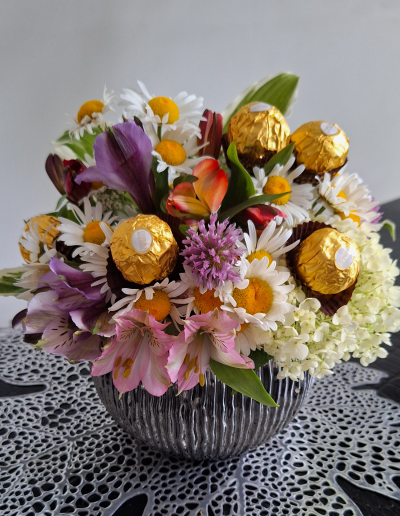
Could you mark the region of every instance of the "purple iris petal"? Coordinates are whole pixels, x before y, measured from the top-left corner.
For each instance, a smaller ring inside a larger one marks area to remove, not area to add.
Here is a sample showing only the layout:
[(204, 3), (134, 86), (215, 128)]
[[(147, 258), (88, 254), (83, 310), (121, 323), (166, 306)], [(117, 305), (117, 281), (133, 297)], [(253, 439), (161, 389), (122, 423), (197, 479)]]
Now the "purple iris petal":
[(152, 145), (150, 140), (141, 128), (133, 122), (117, 124), (98, 136), (93, 144), (96, 166), (89, 168), (75, 178), (75, 182), (79, 184), (83, 181), (89, 182), (96, 181), (101, 181), (110, 188), (128, 192), (139, 208), (144, 213), (154, 213), (155, 209), (153, 200), (155, 189), (155, 182), (151, 168), (152, 160)]

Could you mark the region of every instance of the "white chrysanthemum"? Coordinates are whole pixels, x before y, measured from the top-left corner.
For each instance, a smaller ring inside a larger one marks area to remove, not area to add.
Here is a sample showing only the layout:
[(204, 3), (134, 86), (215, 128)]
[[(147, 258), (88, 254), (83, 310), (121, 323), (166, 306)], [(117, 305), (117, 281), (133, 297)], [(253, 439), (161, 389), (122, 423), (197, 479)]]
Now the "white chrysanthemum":
[(257, 324), (264, 330), (277, 330), (277, 322), (283, 322), (285, 313), (293, 311), (293, 306), (287, 302), (287, 295), (294, 287), (285, 283), (289, 280), (290, 274), (287, 270), (276, 270), (276, 262), (269, 263), (268, 257), (264, 257), (260, 260), (255, 260), (250, 263), (245, 259), (241, 261), (240, 273), (244, 280), (239, 283), (226, 282), (221, 292), (224, 303), (222, 309), (236, 314), (241, 322)]
[[(353, 240), (360, 249), (361, 267), (356, 286), (350, 302), (345, 306), (341, 307), (332, 318), (320, 312), (320, 301), (306, 297), (300, 286), (289, 292), (288, 300), (295, 308), (293, 312), (286, 314), (284, 323), (278, 325), (277, 330), (266, 335), (261, 349), (271, 355), (282, 369), (278, 374), (278, 378), (289, 377), (294, 380), (303, 379), (305, 370), (318, 378), (331, 374), (334, 366), (343, 360), (347, 360), (352, 356), (360, 359), (361, 364), (365, 366), (371, 363), (379, 357), (384, 357), (388, 354), (381, 344), (390, 344), (390, 332), (400, 331), (400, 288), (394, 285), (396, 277), (399, 273), (396, 262), (390, 259), (390, 250), (383, 248), (379, 241), (379, 234), (367, 231), (362, 223), (359, 229), (354, 222), (348, 219), (341, 220), (337, 216), (333, 224), (335, 228)], [(294, 279), (288, 281), (294, 284)]]
[(154, 133), (151, 139), (154, 147), (153, 154), (157, 159), (157, 171), (162, 172), (168, 168), (169, 174), (169, 182), (181, 174), (192, 174), (192, 170), (195, 165), (208, 157), (206, 156), (192, 157), (205, 145), (197, 146), (197, 137), (179, 128), (174, 131), (169, 131), (165, 132), (160, 141), (157, 135)]
[[(273, 260), (277, 261), (279, 257), (296, 247), (300, 241), (298, 240), (288, 246), (283, 245), (289, 240), (292, 235), (292, 229), (285, 229), (282, 227), (276, 231), (276, 222), (271, 220), (258, 239), (255, 225), (250, 219), (248, 222), (248, 234), (244, 232), (245, 247), (245, 251), (241, 258), (247, 259), (250, 263), (255, 259), (260, 260), (265, 257), (267, 257), (270, 264)], [(240, 245), (244, 246), (241, 242)]]
[(84, 103), (79, 110), (76, 119), (74, 120), (76, 125), (69, 130), (70, 135), (73, 135), (76, 139), (80, 139), (86, 130), (89, 134), (93, 134), (93, 129), (99, 127), (104, 127), (105, 122), (104, 115), (109, 111), (115, 111), (113, 107), (116, 97), (113, 91), (110, 91), (104, 86), (103, 101), (93, 100)]
[(155, 283), (154, 285), (145, 287), (141, 289), (133, 289), (123, 288), (122, 291), (126, 296), (115, 303), (108, 309), (118, 313), (113, 317), (121, 316), (133, 308), (148, 312), (158, 321), (163, 321), (169, 315), (175, 324), (181, 323), (182, 311), (187, 309), (181, 306), (188, 303), (188, 299), (181, 297), (187, 290), (187, 286), (181, 282), (170, 281), (166, 278), (160, 283)]
[(315, 213), (322, 212), (324, 208), (328, 208), (327, 213), (323, 213), (325, 216), (329, 214), (338, 213), (343, 218), (349, 218), (359, 224), (365, 221), (372, 223), (379, 216), (375, 209), (379, 204), (373, 201), (366, 186), (362, 184), (360, 177), (356, 174), (349, 175), (341, 172), (331, 179), (330, 174), (325, 173), (323, 178), (318, 187), (318, 193), (322, 199), (322, 203), (317, 203), (314, 208)]
[(67, 205), (71, 211), (73, 211), (78, 221), (77, 223), (61, 217), (59, 217), (61, 224), (58, 229), (62, 233), (58, 240), (64, 241), (67, 246), (79, 246), (72, 254), (73, 257), (91, 252), (91, 244), (108, 246), (113, 233), (111, 225), (117, 218), (109, 212), (103, 215), (101, 203), (97, 203), (95, 207), (92, 207), (88, 198), (84, 198), (84, 213), (76, 206), (72, 204)]
[(276, 217), (277, 225), (281, 224), (285, 220), (288, 226), (291, 227), (309, 218), (309, 211), (313, 197), (313, 191), (314, 187), (310, 184), (297, 184), (293, 181), (302, 174), (305, 168), (302, 164), (290, 173), (290, 170), (295, 160), (293, 155), (285, 166), (276, 165), (267, 177), (263, 168), (254, 167), (253, 171), (255, 177), (253, 181), (258, 195), (263, 194), (279, 194), (287, 192), (292, 192), (284, 196), (271, 203), (267, 203), (276, 208), (286, 215), (286, 220), (281, 217)]
[[(58, 253), (54, 247), (49, 248), (47, 244), (47, 238), (50, 232), (54, 231), (55, 223), (50, 223), (44, 234), (40, 229), (40, 216), (32, 219), (27, 223), (28, 229), (24, 230), (19, 240), (19, 243), (29, 256), (29, 260), (27, 256), (25, 261), (30, 261), (32, 264), (35, 263), (45, 264), (49, 262), (51, 258)], [(54, 239), (53, 237), (49, 239), (53, 241), (53, 247), (54, 245)], [(58, 231), (59, 227), (57, 227)], [(23, 256), (25, 256), (24, 252)]]
[(106, 295), (105, 301), (107, 302), (111, 300), (111, 304), (115, 302), (116, 296), (112, 293), (107, 280), (107, 264), (110, 251), (108, 247), (106, 247), (94, 244), (86, 244), (87, 248), (90, 252), (81, 256), (81, 259), (84, 263), (79, 266), (85, 272), (91, 273), (94, 278), (98, 278), (91, 284), (94, 286), (102, 285), (100, 292)]
[(203, 98), (192, 95), (182, 92), (173, 100), (166, 97), (155, 97), (149, 93), (144, 84), (138, 81), (141, 93), (128, 89), (123, 89), (120, 96), (121, 100), (120, 105), (124, 106), (128, 116), (136, 116), (141, 120), (144, 125), (150, 123), (154, 126), (162, 126), (162, 130), (174, 130), (178, 128), (188, 131), (192, 134), (196, 134), (200, 137), (199, 123), (202, 118), (202, 114)]

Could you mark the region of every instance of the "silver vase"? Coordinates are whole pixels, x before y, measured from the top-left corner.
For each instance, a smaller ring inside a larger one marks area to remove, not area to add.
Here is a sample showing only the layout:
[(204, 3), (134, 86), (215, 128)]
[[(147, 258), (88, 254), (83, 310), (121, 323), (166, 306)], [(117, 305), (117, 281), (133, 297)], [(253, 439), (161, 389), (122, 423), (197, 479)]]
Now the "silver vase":
[(269, 440), (286, 427), (298, 412), (314, 380), (306, 373), (303, 381), (295, 382), (289, 379), (279, 380), (275, 377), (279, 370), (273, 361), (256, 371), (264, 386), (280, 408), (266, 407), (251, 399), (238, 393), (232, 396), (231, 388), (219, 381), (212, 372), (208, 371), (205, 376), (205, 385), (196, 387), (177, 396), (177, 385), (172, 386), (162, 397), (151, 396), (140, 384), (135, 390), (125, 393), (119, 400), (119, 394), (112, 381), (112, 373), (93, 378), (99, 397), (117, 424), (134, 437), (157, 451), (189, 459), (221, 459), (253, 449)]

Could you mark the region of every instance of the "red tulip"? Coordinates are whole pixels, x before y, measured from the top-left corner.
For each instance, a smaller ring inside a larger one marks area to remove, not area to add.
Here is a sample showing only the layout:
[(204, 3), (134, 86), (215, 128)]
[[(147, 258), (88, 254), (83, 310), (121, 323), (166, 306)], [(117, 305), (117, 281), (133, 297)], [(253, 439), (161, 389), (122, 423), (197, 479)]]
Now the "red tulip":
[(198, 141), (199, 145), (202, 145), (207, 142), (209, 143), (199, 151), (199, 156), (211, 156), (218, 159), (220, 153), (223, 127), (222, 116), (219, 114), (206, 109), (203, 114), (205, 121), (201, 121), (199, 125), (202, 137)]
[(283, 218), (287, 217), (279, 210), (269, 205), (259, 204), (246, 209), (239, 213), (236, 217), (241, 223), (243, 226), (247, 227), (247, 221), (251, 219), (256, 228), (258, 235), (262, 232), (272, 219), (273, 220), (277, 215)]
[(63, 173), (64, 185), (65, 192), (69, 200), (73, 202), (78, 202), (88, 195), (91, 189), (91, 183), (83, 182), (82, 181), (80, 185), (75, 182), (75, 178), (84, 172), (86, 169), (85, 165), (81, 162), (77, 160), (64, 160), (63, 163), (64, 169)]

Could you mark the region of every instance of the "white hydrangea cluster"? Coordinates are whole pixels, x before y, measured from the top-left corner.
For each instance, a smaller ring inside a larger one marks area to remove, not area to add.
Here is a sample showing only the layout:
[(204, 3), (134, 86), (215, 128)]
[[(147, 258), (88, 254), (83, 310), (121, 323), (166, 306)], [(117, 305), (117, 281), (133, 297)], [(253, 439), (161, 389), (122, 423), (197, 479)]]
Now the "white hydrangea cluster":
[[(341, 307), (333, 317), (326, 316), (319, 310), (320, 302), (313, 298), (307, 298), (300, 287), (296, 287), (288, 296), (288, 301), (296, 307), (295, 311), (285, 315), (285, 323), (279, 325), (277, 331), (266, 332), (263, 340), (264, 344), (259, 347), (272, 356), (281, 368), (277, 378), (290, 377), (294, 381), (303, 379), (305, 371), (319, 378), (333, 373), (332, 368), (338, 363), (349, 360), (351, 356), (359, 358), (362, 365), (366, 366), (378, 359), (387, 356), (387, 351), (379, 345), (390, 344), (390, 333), (400, 331), (400, 287), (393, 285), (399, 272), (395, 262), (390, 257), (390, 249), (385, 248), (379, 243), (380, 237), (370, 224), (366, 223), (357, 228), (356, 224), (348, 219), (343, 221), (336, 215), (328, 223), (353, 240), (359, 247), (361, 258), (361, 269), (353, 295), (348, 305)], [(289, 282), (295, 282), (292, 277)]]

